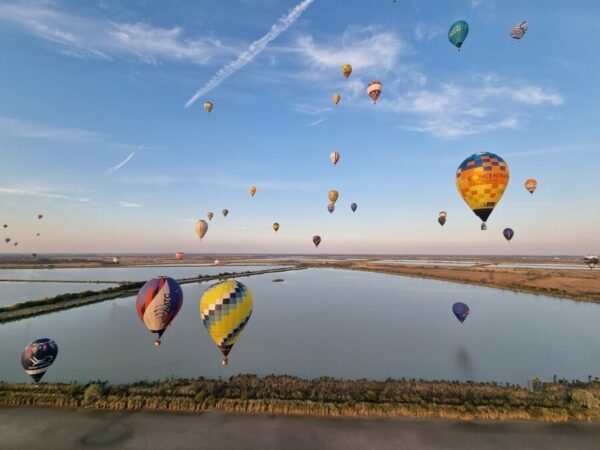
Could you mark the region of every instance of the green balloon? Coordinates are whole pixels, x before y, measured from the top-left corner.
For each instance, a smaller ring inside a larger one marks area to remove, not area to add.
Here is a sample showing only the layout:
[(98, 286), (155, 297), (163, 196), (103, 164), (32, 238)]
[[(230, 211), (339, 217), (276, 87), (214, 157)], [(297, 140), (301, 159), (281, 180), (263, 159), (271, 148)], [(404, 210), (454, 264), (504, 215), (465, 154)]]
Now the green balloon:
[(455, 46), (460, 49), (469, 32), (469, 26), (467, 22), (461, 20), (452, 24), (449, 30), (448, 34), (448, 38), (451, 43)]

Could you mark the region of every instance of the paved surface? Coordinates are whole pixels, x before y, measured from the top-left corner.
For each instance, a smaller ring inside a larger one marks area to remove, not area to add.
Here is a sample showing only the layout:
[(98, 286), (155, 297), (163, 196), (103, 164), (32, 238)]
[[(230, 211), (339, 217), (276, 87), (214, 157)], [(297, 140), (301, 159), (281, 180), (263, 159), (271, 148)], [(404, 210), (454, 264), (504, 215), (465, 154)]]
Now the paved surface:
[(26, 408), (0, 408), (0, 449), (38, 449), (42, 450), (92, 448), (145, 449), (228, 449), (283, 449), (287, 450), (306, 449), (372, 449), (417, 450), (458, 449), (462, 450), (515, 449), (600, 449), (600, 424), (571, 423), (567, 424), (550, 424), (534, 422), (465, 422), (396, 418), (332, 418), (212, 413), (195, 414), (138, 412), (117, 412), (89, 410)]

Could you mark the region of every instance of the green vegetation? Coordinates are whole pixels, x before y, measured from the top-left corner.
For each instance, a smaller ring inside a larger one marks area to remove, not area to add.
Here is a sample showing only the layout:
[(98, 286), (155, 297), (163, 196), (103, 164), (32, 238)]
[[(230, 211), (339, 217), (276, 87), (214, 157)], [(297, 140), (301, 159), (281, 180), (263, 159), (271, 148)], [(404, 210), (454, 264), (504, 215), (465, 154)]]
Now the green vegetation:
[(226, 380), (196, 379), (176, 379), (154, 382), (141, 381), (130, 385), (109, 385), (100, 381), (85, 384), (12, 384), (0, 382), (0, 406), (51, 406), (92, 407), (101, 409), (132, 410), (196, 411), (217, 410), (239, 412), (317, 415), (413, 416), (471, 420), (476, 419), (504, 420), (515, 419), (528, 419), (550, 421), (583, 420), (600, 421), (600, 381), (544, 383), (535, 379), (531, 389), (509, 384), (440, 381), (400, 380), (371, 381), (367, 380), (339, 380), (326, 377), (310, 380), (289, 376), (269, 376), (262, 378), (252, 375), (238, 375)]

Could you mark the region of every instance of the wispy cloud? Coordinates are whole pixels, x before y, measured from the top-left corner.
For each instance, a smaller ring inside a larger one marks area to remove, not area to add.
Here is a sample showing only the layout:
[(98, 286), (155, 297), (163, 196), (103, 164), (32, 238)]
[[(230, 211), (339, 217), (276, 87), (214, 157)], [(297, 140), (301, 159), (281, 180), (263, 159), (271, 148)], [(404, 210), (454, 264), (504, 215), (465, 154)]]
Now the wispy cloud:
[(307, 124), (307, 126), (316, 126), (322, 123), (326, 120), (325, 118), (321, 118)]
[(154, 64), (161, 60), (182, 60), (194, 63), (204, 64), (213, 56), (220, 53), (229, 52), (219, 41), (211, 37), (195, 38), (185, 37), (182, 27), (164, 28), (156, 27), (146, 23), (118, 23), (107, 20), (95, 19), (79, 16), (63, 11), (50, 2), (20, 2), (0, 5), (0, 21), (11, 23), (34, 35), (58, 45), (64, 53), (71, 56), (110, 59), (116, 56), (134, 56), (145, 62)]
[(43, 124), (26, 122), (18, 119), (4, 117), (0, 117), (0, 133), (14, 137), (38, 139), (46, 139), (66, 141), (86, 141), (94, 139), (103, 139), (103, 135), (95, 132), (77, 128), (69, 128), (55, 127)]
[(297, 21), (305, 10), (312, 4), (314, 0), (304, 0), (297, 5), (284, 16), (279, 19), (264, 36), (252, 43), (246, 51), (239, 55), (237, 59), (231, 62), (221, 69), (201, 88), (188, 100), (185, 106), (189, 107), (202, 96), (214, 89), (229, 77), (249, 63), (260, 53), (267, 47), (269, 43), (275, 39)]
[(64, 200), (80, 202), (88, 202), (92, 199), (81, 197), (77, 197), (59, 194), (37, 190), (33, 190), (25, 188), (14, 188), (0, 187), (0, 194), (12, 195), (27, 196), (50, 199), (60, 200)]
[(134, 203), (126, 201), (119, 201), (118, 204), (119, 206), (129, 208), (139, 208), (143, 207), (143, 205), (138, 203)]
[(156, 186), (165, 186), (174, 184), (182, 182), (182, 178), (169, 175), (155, 174), (148, 174), (142, 175), (134, 174), (130, 174), (125, 176), (121, 176), (117, 179), (122, 182), (128, 184), (134, 184)]
[(424, 22), (418, 22), (414, 29), (414, 36), (417, 41), (430, 41), (443, 34), (444, 34), (445, 30), (441, 27), (437, 25), (422, 23)]
[(316, 107), (308, 105), (302, 104), (297, 104), (292, 107), (294, 112), (311, 115), (317, 115), (325, 113), (331, 111), (331, 107)]
[(135, 153), (135, 152), (130, 153), (125, 159), (116, 165), (108, 169), (105, 173), (107, 175), (113, 174), (119, 170), (124, 166), (134, 157)]
[(527, 149), (527, 150), (504, 153), (503, 152), (503, 156), (508, 157), (523, 157), (553, 154), (575, 153), (588, 151), (595, 150), (595, 148), (591, 146), (577, 145), (570, 145), (568, 146), (563, 146), (547, 147), (535, 149)]

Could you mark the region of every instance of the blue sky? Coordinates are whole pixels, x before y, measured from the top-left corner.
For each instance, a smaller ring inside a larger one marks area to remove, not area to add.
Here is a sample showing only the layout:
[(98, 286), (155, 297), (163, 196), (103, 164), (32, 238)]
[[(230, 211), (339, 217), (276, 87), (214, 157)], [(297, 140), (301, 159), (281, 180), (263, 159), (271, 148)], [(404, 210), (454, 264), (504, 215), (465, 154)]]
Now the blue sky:
[[(0, 3), (0, 221), (10, 225), (4, 233), (21, 244), (10, 252), (212, 252), (574, 254), (600, 251), (597, 225), (600, 219), (598, 169), (599, 71), (597, 20), (600, 4), (593, 1), (499, 1), (487, 0), (362, 2), (248, 0), (176, 2), (103, 0), (95, 2), (49, 0)], [(491, 151), (504, 157), (512, 171), (508, 190), (488, 222), (489, 232), (479, 232), (479, 221), (458, 195), (454, 182), (455, 169), (464, 158), (478, 151)], [(470, 23), (470, 32), (460, 54), (446, 39), (449, 25), (460, 18)], [(208, 211), (216, 212), (204, 242), (199, 243), (192, 225)], [(529, 32), (520, 43), (507, 36), (510, 25), (523, 19), (529, 22)], [(365, 91), (373, 78), (383, 82), (383, 94), (374, 106)], [(328, 190), (334, 188), (341, 192), (334, 215), (326, 212)], [(528, 177), (537, 177), (540, 186), (532, 198), (522, 186)], [(510, 225), (516, 233), (510, 246), (502, 239), (501, 230)], [(347, 81), (341, 76), (340, 66), (347, 61), (355, 70)], [(327, 157), (333, 149), (341, 152), (341, 162), (334, 168)], [(444, 229), (436, 221), (438, 210), (449, 212)], [(209, 115), (201, 109), (205, 99), (216, 105)], [(316, 251), (310, 240), (317, 233), (324, 240)], [(330, 98), (337, 91), (343, 98), (336, 108)], [(253, 183), (259, 190), (253, 199), (247, 191)], [(282, 226), (276, 235), (270, 227), (275, 220)], [(219, 213), (224, 207), (231, 211), (226, 220)], [(352, 201), (359, 205), (355, 215), (349, 209)], [(46, 215), (40, 223), (34, 217), (39, 211)], [(199, 90), (198, 100), (185, 107)]]

